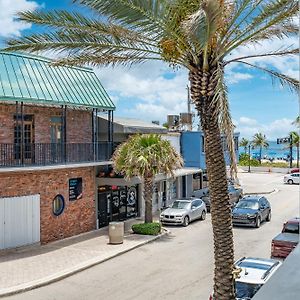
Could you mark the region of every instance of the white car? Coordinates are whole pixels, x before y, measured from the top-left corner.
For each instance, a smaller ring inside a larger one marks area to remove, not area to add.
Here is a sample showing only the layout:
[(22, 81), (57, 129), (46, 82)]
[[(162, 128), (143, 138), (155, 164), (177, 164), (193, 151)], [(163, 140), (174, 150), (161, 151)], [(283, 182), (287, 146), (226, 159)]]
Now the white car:
[(300, 173), (291, 173), (293, 174), (288, 174), (284, 176), (284, 183), (292, 184), (297, 183), (295, 184), (299, 184), (300, 180)]
[[(240, 270), (239, 276), (235, 280), (236, 296), (236, 300), (247, 300), (252, 299), (257, 292), (269, 279), (276, 271), (281, 265), (281, 262), (273, 259), (255, 258), (248, 257), (248, 258), (243, 257), (235, 263), (236, 268)], [(209, 299), (213, 300), (212, 294)]]

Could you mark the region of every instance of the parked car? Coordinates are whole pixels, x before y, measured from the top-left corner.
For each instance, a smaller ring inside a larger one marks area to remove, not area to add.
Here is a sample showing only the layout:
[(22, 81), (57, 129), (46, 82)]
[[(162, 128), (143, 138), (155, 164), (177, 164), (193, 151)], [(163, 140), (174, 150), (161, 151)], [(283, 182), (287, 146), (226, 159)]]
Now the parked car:
[(300, 169), (298, 168), (294, 168), (290, 170), (290, 173), (299, 173), (300, 171)]
[(206, 214), (207, 210), (204, 202), (200, 199), (192, 197), (193, 198), (181, 199), (175, 200), (170, 208), (168, 208), (161, 213), (160, 219), (163, 224), (179, 224), (184, 226), (188, 226), (190, 222), (199, 219), (203, 220), (206, 218)]
[(264, 196), (254, 195), (244, 197), (240, 200), (232, 211), (233, 225), (242, 225), (253, 226), (259, 229), (261, 222), (265, 221), (269, 222), (271, 219), (271, 207), (269, 202)]
[[(239, 268), (241, 271), (239, 275), (239, 278), (235, 279), (236, 299), (239, 300), (248, 300), (252, 298), (257, 292), (270, 278), (276, 271), (281, 265), (281, 262), (273, 259), (251, 258), (252, 257), (247, 258), (243, 257), (235, 263), (236, 268)], [(209, 299), (213, 300), (212, 294)]]
[[(240, 187), (236, 187), (232, 185), (229, 185), (228, 188), (228, 193), (231, 205), (234, 206), (243, 196), (243, 189)], [(207, 212), (210, 212), (210, 200), (209, 191), (206, 192), (208, 193), (206, 193), (200, 197), (197, 194), (197, 192), (194, 192), (194, 195), (202, 199), (206, 206), (207, 210)]]
[(286, 222), (283, 226), (282, 232), (272, 239), (271, 250), (271, 257), (286, 258), (292, 251), (297, 245), (299, 241), (299, 227), (300, 219), (298, 218), (293, 218)]
[(292, 184), (297, 183), (295, 184), (299, 184), (300, 180), (300, 173), (298, 172), (299, 173), (294, 173), (285, 175), (284, 178), (284, 183)]

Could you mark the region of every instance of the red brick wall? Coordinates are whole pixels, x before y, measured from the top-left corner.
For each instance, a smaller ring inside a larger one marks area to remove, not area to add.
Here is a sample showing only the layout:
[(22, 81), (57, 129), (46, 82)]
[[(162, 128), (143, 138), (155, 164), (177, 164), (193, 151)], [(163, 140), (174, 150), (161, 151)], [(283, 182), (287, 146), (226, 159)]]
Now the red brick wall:
[[(0, 173), (0, 197), (7, 197), (31, 195), (36, 194), (40, 194), (41, 206), (41, 242), (45, 243), (59, 239), (75, 235), (92, 230), (96, 228), (95, 203), (96, 196), (95, 193), (95, 177), (93, 168), (79, 168), (77, 169), (68, 169), (28, 172)], [(69, 178), (82, 177), (83, 183), (83, 196), (80, 200), (69, 201), (68, 188), (69, 190)], [(52, 205), (53, 199), (58, 194), (64, 195), (65, 203), (65, 208), (62, 214), (58, 216), (53, 215)]]
[[(68, 109), (67, 112), (67, 143), (92, 143), (92, 120), (91, 113), (92, 112)], [(50, 124), (51, 117), (57, 117), (61, 116), (61, 109), (48, 107), (37, 107), (24, 105), (24, 114), (34, 115), (34, 137), (35, 143), (51, 143)], [(0, 104), (0, 143), (13, 143), (14, 123), (13, 117), (16, 112), (16, 106), (14, 105)], [(20, 105), (19, 107), (19, 114), (20, 112)]]

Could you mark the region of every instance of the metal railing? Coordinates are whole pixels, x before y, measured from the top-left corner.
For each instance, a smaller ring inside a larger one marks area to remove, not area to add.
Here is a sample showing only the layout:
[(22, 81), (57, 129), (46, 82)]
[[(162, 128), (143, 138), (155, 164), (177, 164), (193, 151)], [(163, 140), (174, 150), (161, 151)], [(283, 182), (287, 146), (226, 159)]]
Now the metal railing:
[(0, 144), (0, 168), (9, 167), (38, 166), (54, 165), (63, 164), (83, 163), (107, 161), (111, 159), (112, 154), (114, 147), (111, 142), (100, 142), (96, 143), (69, 143), (65, 144), (61, 143), (51, 143), (15, 144)]

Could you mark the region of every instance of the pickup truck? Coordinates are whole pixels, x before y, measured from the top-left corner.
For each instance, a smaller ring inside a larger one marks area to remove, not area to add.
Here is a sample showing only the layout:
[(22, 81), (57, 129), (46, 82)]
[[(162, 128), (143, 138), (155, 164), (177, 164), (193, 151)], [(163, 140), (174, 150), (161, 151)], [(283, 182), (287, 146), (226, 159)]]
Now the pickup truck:
[(287, 257), (297, 245), (299, 241), (299, 228), (300, 218), (293, 218), (285, 223), (283, 226), (282, 232), (275, 237), (274, 237), (272, 241), (271, 252), (271, 257), (281, 258), (283, 259)]

